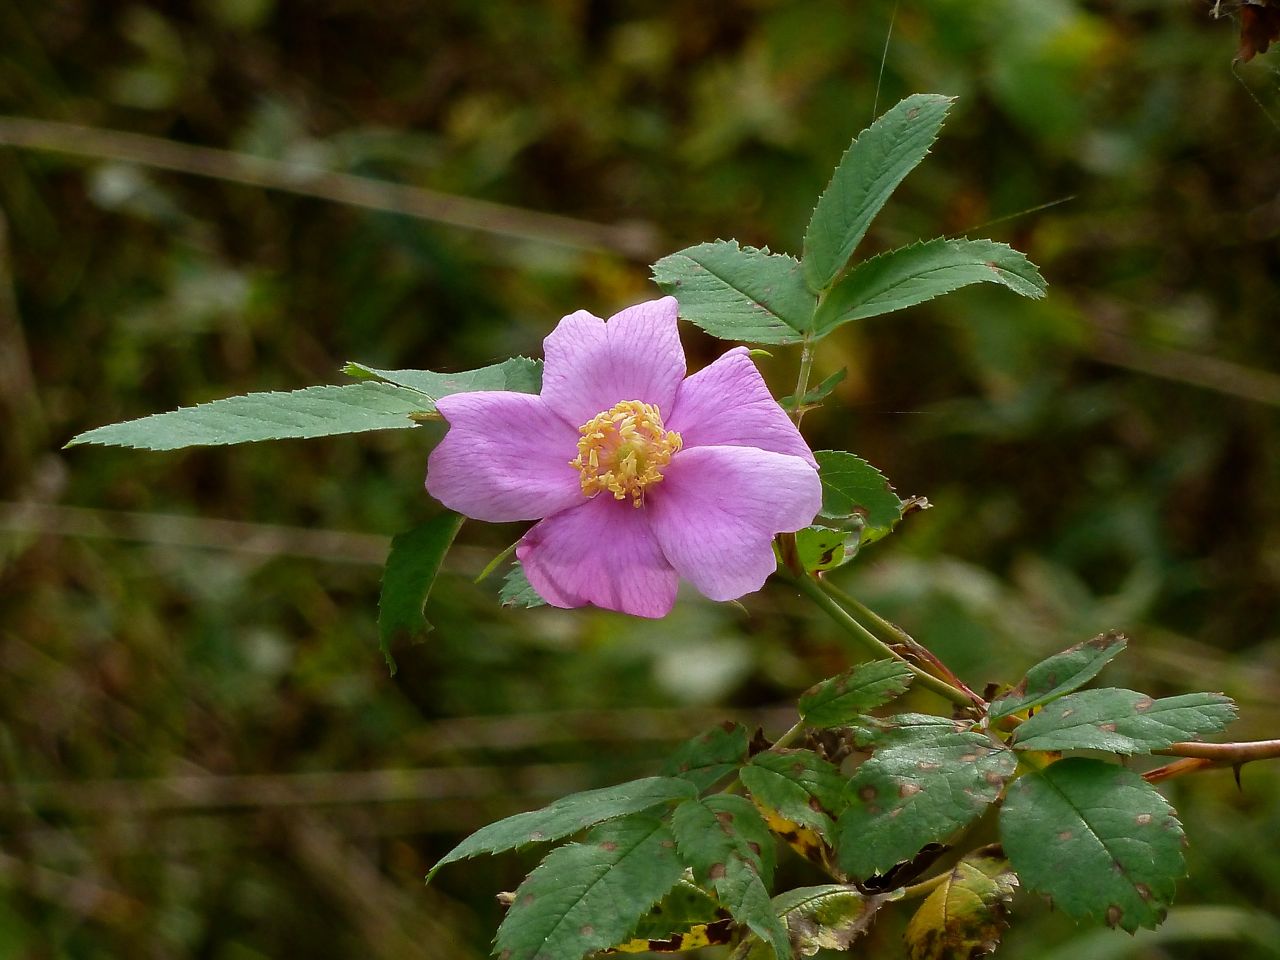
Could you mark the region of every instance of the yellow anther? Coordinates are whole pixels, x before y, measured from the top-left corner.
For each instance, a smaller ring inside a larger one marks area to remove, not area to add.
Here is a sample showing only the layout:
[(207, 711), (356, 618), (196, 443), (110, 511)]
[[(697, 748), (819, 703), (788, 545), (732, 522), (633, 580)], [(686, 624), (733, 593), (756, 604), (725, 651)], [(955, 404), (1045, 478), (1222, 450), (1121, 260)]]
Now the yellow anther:
[(581, 426), (577, 457), (568, 464), (581, 472), (581, 489), (588, 497), (607, 490), (618, 500), (631, 498), (636, 508), (642, 505), (644, 488), (662, 481), (662, 471), (682, 445), (680, 433), (665, 430), (658, 407), (638, 401), (632, 400), (619, 402)]

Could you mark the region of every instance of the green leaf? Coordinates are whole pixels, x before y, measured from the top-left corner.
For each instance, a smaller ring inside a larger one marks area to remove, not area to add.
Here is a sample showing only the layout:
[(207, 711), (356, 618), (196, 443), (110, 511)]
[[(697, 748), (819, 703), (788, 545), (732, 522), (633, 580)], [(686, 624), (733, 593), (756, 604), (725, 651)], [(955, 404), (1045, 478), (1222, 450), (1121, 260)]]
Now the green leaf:
[(818, 293), (830, 286), (853, 253), (876, 215), (902, 180), (926, 156), (939, 131), (953, 99), (933, 94), (915, 94), (898, 103), (862, 132), (843, 155), (830, 182), (817, 204), (804, 237), (803, 258), (804, 275), (810, 289)]
[(847, 367), (843, 367), (823, 380), (815, 387), (807, 391), (799, 400), (793, 395), (782, 398), (778, 401), (780, 406), (789, 411), (799, 407), (809, 408), (815, 406), (832, 393), (837, 385), (846, 379), (848, 371)]
[(507, 960), (566, 960), (606, 948), (628, 938), (642, 916), (679, 882), (683, 868), (675, 853), (673, 837), (667, 825), (657, 818), (634, 816), (594, 828), (581, 844), (570, 844), (552, 851), (515, 891), (513, 902), (497, 932), (494, 951)]
[(855, 743), (858, 747), (880, 750), (902, 747), (920, 747), (949, 742), (957, 733), (970, 731), (973, 726), (971, 722), (937, 715), (908, 713), (882, 718), (864, 716), (850, 722)]
[(680, 952), (729, 942), (736, 928), (728, 912), (717, 903), (709, 894), (690, 882), (681, 879), (639, 922), (627, 941), (615, 945), (613, 949), (619, 952)]
[(739, 723), (725, 722), (687, 741), (675, 750), (663, 766), (661, 773), (665, 776), (679, 777), (695, 784), (699, 792), (705, 791), (720, 779), (737, 769), (747, 759), (750, 736), (746, 728)]
[(895, 659), (886, 659), (858, 665), (837, 676), (820, 682), (802, 695), (799, 702), (799, 711), (806, 724), (817, 727), (829, 727), (845, 725), (857, 719), (866, 711), (896, 698), (906, 691), (912, 679), (912, 672), (903, 662)]
[(427, 876), (428, 882), (444, 865), (481, 854), (517, 849), (532, 843), (557, 840), (592, 825), (647, 810), (653, 807), (694, 796), (697, 790), (686, 780), (667, 777), (653, 777), (579, 793), (562, 798), (543, 808), (515, 815), (489, 825), (470, 835), (435, 864)]
[(843, 810), (846, 779), (837, 768), (809, 750), (770, 750), (758, 754), (739, 771), (739, 778), (756, 803), (768, 813), (776, 813), (789, 821), (814, 830), (830, 843), (834, 840), (834, 818)]
[(443, 560), (464, 521), (463, 516), (447, 512), (393, 538), (382, 579), (378, 623), (380, 648), (393, 675), (397, 666), (390, 649), (400, 639), (418, 639), (432, 628), (424, 615), (424, 607)]
[(546, 601), (538, 595), (535, 589), (529, 584), (527, 577), (521, 564), (517, 560), (506, 575), (502, 586), (499, 591), (499, 601), (504, 606), (512, 607), (531, 608), (546, 605)]
[(360, 383), (341, 386), (316, 386), (292, 392), (266, 392), (233, 397), (92, 429), (73, 438), (66, 446), (89, 443), (155, 450), (170, 450), (193, 446), (222, 445), (290, 438), (310, 438), (387, 429), (405, 429), (417, 426), (409, 415), (433, 410), (421, 394), (395, 385), (380, 383)]
[[(883, 895), (864, 895), (853, 885), (827, 884), (818, 886), (797, 888), (778, 895), (772, 899), (772, 908), (786, 927), (789, 941), (795, 953), (805, 957), (814, 955), (820, 950), (847, 951), (855, 940), (867, 930), (878, 908), (891, 897)], [(730, 955), (730, 960), (766, 960), (773, 956), (773, 951), (756, 937), (747, 937)]]
[(785, 929), (772, 909), (767, 888), (772, 876), (773, 841), (755, 808), (743, 797), (726, 794), (717, 794), (702, 800), (689, 800), (676, 807), (670, 822), (680, 855), (693, 870), (695, 882), (714, 889), (721, 902), (737, 921), (744, 924), (773, 947), (779, 960), (790, 960), (790, 949)]
[(883, 253), (858, 265), (831, 290), (818, 310), (814, 321), (817, 333), (822, 336), (844, 323), (904, 309), (972, 284), (986, 282), (1000, 284), (1023, 296), (1038, 299), (1044, 296), (1046, 284), (1035, 266), (1021, 253), (1004, 244), (993, 241), (940, 238)]
[(927, 843), (943, 841), (978, 817), (998, 796), (1017, 766), (1016, 755), (979, 733), (953, 732), (948, 736), (903, 740), (889, 747), (880, 747), (859, 767), (848, 785), (849, 805), (838, 823), (838, 863), (850, 876), (861, 879), (887, 871), (900, 862), (913, 858)]
[(1026, 710), (1040, 706), (1077, 689), (1095, 677), (1107, 663), (1125, 649), (1127, 641), (1123, 635), (1108, 631), (1048, 658), (1030, 669), (1017, 686), (991, 703), (989, 713), (991, 719), (999, 719)]
[(1197, 693), (1154, 700), (1145, 694), (1119, 687), (1078, 692), (1065, 696), (1042, 709), (1014, 731), (1009, 744), (1019, 749), (1042, 751), (1092, 749), (1124, 754), (1140, 754), (1167, 747), (1176, 742), (1197, 739), (1203, 734), (1222, 730), (1236, 718), (1236, 707), (1230, 699), (1218, 693)]
[(361, 379), (375, 379), (415, 390), (432, 400), (429, 410), (435, 410), (434, 401), (442, 397), (463, 392), (492, 391), (508, 391), (537, 394), (541, 388), (542, 362), (523, 357), (514, 357), (502, 362), (473, 370), (454, 373), (443, 373), (421, 370), (382, 370), (355, 362), (348, 362), (343, 368), (344, 374)]
[(784, 344), (801, 342), (803, 333), (811, 328), (816, 299), (805, 287), (799, 263), (793, 258), (750, 247), (740, 247), (736, 241), (714, 241), (690, 247), (659, 260), (652, 268), (656, 284), (679, 300), (680, 315), (718, 338), (757, 343)]
[(1008, 868), (1007, 860), (987, 857), (975, 857), (960, 860), (940, 886), (927, 897), (908, 924), (905, 935), (910, 960), (966, 960), (993, 953), (1007, 924), (1008, 905), (1018, 885), (1018, 879)]
[(903, 516), (904, 503), (895, 493), (885, 477), (873, 466), (853, 454), (843, 451), (822, 450), (814, 453), (818, 462), (823, 494), (821, 516), (831, 518), (858, 517), (863, 526), (861, 541), (870, 542), (887, 534)]
[(1158, 926), (1174, 893), (1175, 882), (1185, 871), (1182, 851), (1183, 831), (1170, 804), (1138, 774), (1101, 760), (1089, 758), (1068, 758), (1020, 778), (1011, 786), (1001, 811), (1000, 826), (1005, 851), (1025, 887), (1051, 897), (1055, 907), (1074, 919), (1098, 918), (1131, 932), (1140, 928)]
[(796, 553), (806, 572), (824, 571), (837, 568), (845, 564), (856, 555), (859, 542), (859, 531), (841, 530), (815, 524), (796, 532)]

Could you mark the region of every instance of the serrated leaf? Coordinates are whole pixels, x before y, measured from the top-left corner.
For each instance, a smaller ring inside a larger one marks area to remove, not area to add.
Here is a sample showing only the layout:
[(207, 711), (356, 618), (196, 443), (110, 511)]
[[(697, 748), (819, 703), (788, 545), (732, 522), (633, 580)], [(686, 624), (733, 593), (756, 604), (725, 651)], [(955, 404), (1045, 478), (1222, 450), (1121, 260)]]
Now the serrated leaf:
[(989, 954), (995, 950), (1007, 924), (1008, 905), (1019, 882), (1003, 859), (982, 857), (960, 860), (940, 886), (929, 895), (908, 923), (905, 935), (910, 960), (968, 960)]
[(780, 406), (789, 411), (800, 407), (809, 408), (818, 404), (833, 392), (836, 386), (845, 380), (848, 372), (847, 367), (843, 367), (826, 378), (815, 387), (807, 391), (798, 399), (793, 395), (781, 398), (778, 402)]
[(380, 648), (393, 675), (396, 667), (391, 651), (392, 644), (401, 638), (416, 639), (432, 629), (424, 615), (424, 607), (441, 564), (464, 521), (463, 516), (447, 512), (393, 538), (382, 578), (378, 623)]
[(1050, 657), (1031, 668), (1017, 686), (991, 703), (988, 715), (993, 719), (999, 719), (1040, 706), (1077, 689), (1094, 678), (1106, 664), (1125, 649), (1127, 642), (1123, 635), (1108, 631)]
[(886, 872), (900, 862), (911, 859), (928, 843), (943, 841), (978, 817), (998, 796), (1017, 766), (1015, 754), (979, 733), (955, 732), (944, 738), (905, 741), (877, 749), (857, 770), (848, 785), (849, 805), (838, 822), (838, 863), (850, 876), (861, 879)]
[(716, 337), (754, 343), (786, 344), (800, 342), (811, 327), (816, 298), (806, 288), (799, 263), (793, 258), (750, 247), (739, 247), (738, 242), (718, 240), (692, 246), (659, 260), (652, 268), (656, 284), (679, 301), (680, 315)]
[(948, 742), (957, 733), (970, 731), (973, 726), (971, 722), (937, 715), (908, 713), (894, 715), (884, 718), (865, 716), (852, 721), (850, 727), (855, 745), (860, 748), (882, 750), (904, 747), (923, 747)]
[(746, 798), (727, 794), (717, 794), (702, 800), (688, 800), (676, 807), (672, 815), (671, 825), (681, 857), (693, 870), (696, 883), (713, 888), (721, 902), (738, 922), (744, 924), (772, 946), (780, 960), (790, 960), (790, 949), (785, 929), (771, 908), (767, 887), (772, 877), (772, 838), (755, 809)]
[(505, 577), (499, 592), (499, 600), (501, 605), (509, 607), (532, 608), (546, 605), (546, 601), (539, 595), (529, 582), (521, 564), (517, 560)]
[(1000, 827), (1005, 852), (1025, 887), (1051, 897), (1055, 906), (1074, 919), (1097, 918), (1130, 931), (1159, 925), (1174, 894), (1175, 882), (1184, 872), (1182, 829), (1170, 804), (1139, 775), (1116, 765), (1092, 758), (1069, 758), (1023, 776), (1012, 785), (1001, 810)]
[(1147, 753), (1182, 741), (1199, 739), (1201, 735), (1222, 730), (1236, 718), (1236, 708), (1231, 699), (1216, 693), (1199, 693), (1156, 699), (1135, 691), (1117, 688), (1082, 691), (1065, 696), (1043, 708), (1014, 731), (1009, 743), (1018, 749), (1040, 751), (1092, 749), (1124, 754)]
[(904, 662), (894, 659), (886, 659), (858, 665), (835, 677), (822, 681), (804, 693), (799, 700), (799, 711), (806, 724), (817, 727), (839, 726), (853, 722), (868, 710), (892, 700), (904, 693), (910, 684), (913, 675)]
[(629, 937), (641, 917), (679, 881), (684, 868), (677, 858), (670, 829), (658, 818), (635, 816), (594, 828), (582, 843), (570, 844), (552, 851), (515, 891), (514, 898), (495, 938), (495, 953), (507, 960), (565, 960), (606, 948)]
[(409, 415), (434, 409), (419, 392), (390, 384), (369, 382), (337, 386), (316, 386), (291, 392), (267, 392), (238, 396), (96, 428), (74, 437), (66, 446), (90, 443), (156, 450), (171, 450), (194, 446), (223, 445), (279, 439), (310, 438), (388, 429), (408, 429), (417, 426)]
[(817, 311), (814, 322), (816, 333), (824, 335), (842, 324), (907, 308), (972, 284), (987, 282), (1000, 284), (1021, 295), (1035, 299), (1043, 297), (1047, 286), (1037, 269), (1023, 254), (1005, 244), (992, 241), (939, 238), (883, 253), (859, 264), (832, 288)]
[(772, 750), (759, 753), (739, 771), (739, 778), (754, 800), (767, 813), (777, 813), (790, 822), (813, 829), (830, 843), (834, 838), (834, 819), (843, 809), (846, 779), (837, 768), (809, 750)]
[[(880, 906), (891, 898), (883, 895), (864, 895), (853, 885), (827, 884), (820, 886), (797, 888), (778, 895), (772, 899), (772, 908), (786, 927), (789, 941), (796, 955), (804, 957), (812, 956), (820, 950), (847, 951), (855, 940), (866, 931)], [(756, 937), (747, 937), (730, 955), (730, 960), (768, 960), (774, 953)]]
[(815, 451), (822, 485), (822, 506), (820, 515), (829, 518), (859, 518), (863, 526), (860, 536), (862, 542), (869, 542), (885, 535), (898, 523), (904, 513), (904, 503), (895, 493), (885, 477), (873, 466), (853, 454), (843, 451)]
[(699, 792), (704, 791), (746, 761), (750, 737), (746, 728), (739, 723), (725, 722), (687, 741), (675, 750), (663, 766), (661, 773), (666, 776), (683, 778), (695, 784)]
[(863, 130), (843, 155), (830, 182), (817, 203), (804, 237), (803, 258), (804, 276), (811, 290), (819, 292), (829, 287), (854, 252), (873, 219), (902, 180), (926, 156), (939, 131), (953, 99), (935, 94), (917, 94), (904, 99)]
[(542, 362), (524, 357), (514, 357), (499, 363), (468, 371), (449, 373), (410, 369), (404, 370), (387, 370), (375, 368), (356, 362), (348, 362), (342, 369), (346, 375), (362, 379), (375, 379), (415, 390), (433, 401), (428, 409), (435, 410), (434, 401), (442, 397), (463, 392), (490, 391), (507, 391), (537, 394), (541, 388)]
[(688, 951), (706, 946), (727, 943), (732, 937), (736, 928), (728, 912), (707, 893), (692, 883), (681, 879), (639, 922), (628, 940), (612, 947), (611, 952), (627, 953), (640, 952), (674, 953)]
[(489, 825), (470, 835), (435, 864), (427, 876), (428, 882), (444, 865), (481, 854), (517, 849), (532, 843), (556, 840), (598, 823), (645, 811), (659, 805), (692, 797), (696, 792), (694, 786), (685, 780), (668, 777), (653, 777), (570, 795), (540, 809), (515, 815)]
[(802, 566), (808, 572), (824, 571), (837, 568), (845, 564), (856, 555), (860, 537), (859, 531), (839, 530), (824, 526), (814, 525), (796, 532), (796, 552)]

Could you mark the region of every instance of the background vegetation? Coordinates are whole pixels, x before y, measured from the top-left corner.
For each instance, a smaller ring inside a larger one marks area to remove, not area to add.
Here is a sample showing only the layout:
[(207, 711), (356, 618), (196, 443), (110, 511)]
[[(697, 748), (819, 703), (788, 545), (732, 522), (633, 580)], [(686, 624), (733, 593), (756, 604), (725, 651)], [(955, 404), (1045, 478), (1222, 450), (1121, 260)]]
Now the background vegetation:
[[(198, 0), (158, 3), (17, 0), (0, 6), (0, 113), (73, 125), (0, 124), (0, 808), (0, 957), (483, 957), (499, 913), (492, 893), (515, 886), (533, 856), (461, 864), (424, 889), (421, 875), (464, 831), (567, 791), (652, 773), (663, 750), (721, 716), (748, 718), (775, 735), (791, 722), (777, 707), (846, 661), (834, 634), (785, 589), (770, 588), (736, 608), (688, 596), (669, 619), (651, 624), (596, 612), (504, 611), (470, 577), (520, 530), (469, 525), (432, 602), (430, 642), (396, 651), (401, 672), (390, 678), (376, 649), (376, 597), (386, 538), (434, 511), (420, 486), (431, 430), (161, 455), (60, 445), (90, 426), (239, 392), (335, 382), (341, 361), (460, 370), (539, 347), (556, 318), (581, 306), (601, 314), (654, 294), (646, 263), (683, 245), (723, 235), (794, 252), (816, 195), (853, 132), (901, 97), (920, 90), (960, 96), (940, 143), (872, 228), (866, 251), (941, 233), (995, 237), (1028, 252), (1052, 286), (1039, 304), (984, 288), (842, 330), (822, 345), (817, 373), (850, 370), (832, 402), (805, 422), (816, 446), (850, 447), (935, 505), (841, 574), (843, 583), (948, 657), (970, 684), (1010, 678), (1043, 655), (1112, 627), (1128, 632), (1135, 652), (1108, 674), (1156, 694), (1219, 687), (1241, 702), (1240, 738), (1280, 736), (1280, 163), (1280, 74), (1274, 52), (1233, 68), (1234, 26), (1193, 0), (741, 1), (710, 4), (494, 0)], [(1280, 954), (1280, 770), (1262, 765), (1168, 784), (1189, 829), (1191, 874), (1167, 926), (1153, 936), (1078, 929), (1029, 896), (1020, 899), (1003, 957), (1266, 957)], [(899, 928), (882, 919), (867, 955), (900, 956)], [(766, 372), (787, 393), (796, 358), (780, 349)], [(695, 365), (724, 346), (687, 330)], [(424, 191), (492, 201), (478, 209)]]

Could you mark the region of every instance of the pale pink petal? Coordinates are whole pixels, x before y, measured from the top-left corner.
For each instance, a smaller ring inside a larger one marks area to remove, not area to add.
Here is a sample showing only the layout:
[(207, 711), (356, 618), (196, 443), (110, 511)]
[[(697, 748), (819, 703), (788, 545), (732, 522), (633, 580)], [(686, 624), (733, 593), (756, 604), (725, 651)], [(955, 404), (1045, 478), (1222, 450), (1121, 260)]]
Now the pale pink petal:
[(535, 525), (518, 544), (517, 554), (530, 584), (550, 605), (568, 608), (590, 605), (643, 617), (658, 618), (666, 615), (673, 606), (679, 578), (658, 547), (644, 509), (636, 509), (630, 501), (617, 501), (607, 494), (601, 494), (583, 504), (550, 517)]
[(812, 452), (798, 430), (772, 396), (745, 347), (737, 347), (724, 354), (712, 364), (689, 377), (680, 385), (674, 408), (663, 421), (667, 429), (681, 433), (685, 449), (701, 446), (730, 446), (753, 447), (801, 458), (816, 467)]
[(679, 385), (685, 374), (685, 360), (677, 330), (677, 304), (674, 298), (668, 297), (627, 308), (610, 318), (607, 323), (582, 310), (565, 317), (545, 340), (542, 397), (559, 414), (578, 427), (622, 400), (637, 400), (658, 406), (664, 416), (670, 411)]
[(665, 470), (662, 482), (650, 490), (645, 508), (662, 551), (675, 570), (712, 600), (730, 600), (759, 589), (776, 567), (771, 541), (775, 533), (797, 531), (812, 522), (821, 505), (821, 486), (816, 469), (800, 458), (749, 447), (705, 446), (682, 450)]
[(577, 453), (578, 430), (553, 413), (541, 397), (521, 393), (495, 391), (456, 394), (438, 399), (437, 408), (449, 425), (448, 432), (429, 457), (426, 484), (428, 492), (447, 507), (469, 517), (490, 522), (538, 519), (584, 502), (579, 471), (568, 465)]

